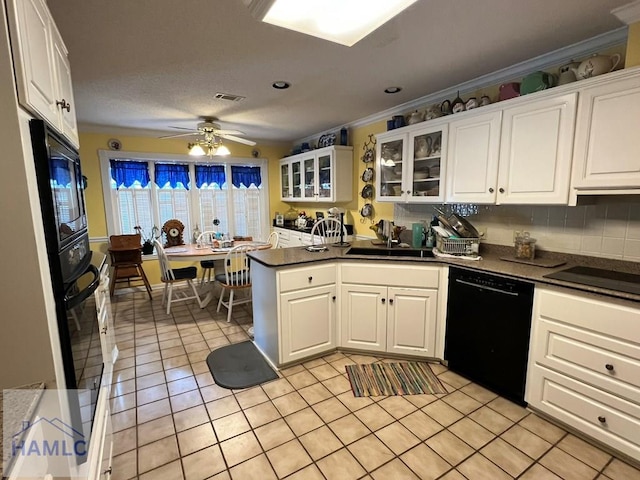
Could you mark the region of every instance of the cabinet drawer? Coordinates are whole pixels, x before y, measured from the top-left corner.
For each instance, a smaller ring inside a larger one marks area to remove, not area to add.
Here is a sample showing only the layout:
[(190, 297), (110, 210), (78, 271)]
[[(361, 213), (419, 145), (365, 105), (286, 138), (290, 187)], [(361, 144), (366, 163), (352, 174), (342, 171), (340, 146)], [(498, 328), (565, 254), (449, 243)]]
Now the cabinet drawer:
[(538, 327), (540, 333), (538, 337), (543, 340), (541, 353), (536, 353), (536, 362), (572, 376), (579, 379), (635, 401), (640, 401), (640, 346), (594, 334), (588, 331), (574, 328), (542, 318)]
[(279, 283), (279, 290), (281, 293), (294, 290), (297, 290), (325, 285), (332, 285), (336, 283), (336, 268), (334, 263), (330, 265), (325, 265), (309, 267), (305, 267), (282, 271), (278, 273)]
[(440, 267), (417, 267), (414, 265), (392, 265), (350, 264), (346, 263), (341, 266), (341, 281), (344, 283), (352, 283), (370, 285), (401, 286), (420, 288), (438, 288)]
[(288, 242), (290, 239), (290, 231), (285, 229), (276, 229), (273, 231), (276, 231), (279, 235), (279, 240), (282, 241)]
[(612, 299), (603, 300), (599, 298), (574, 294), (570, 294), (560, 291), (549, 289), (537, 289), (538, 317), (564, 323), (584, 329), (640, 345), (640, 304)]
[(640, 459), (640, 405), (608, 394), (578, 381), (536, 365), (532, 374), (532, 384), (528, 388), (528, 392), (535, 392), (528, 399), (530, 406), (538, 409), (579, 430), (636, 459)]

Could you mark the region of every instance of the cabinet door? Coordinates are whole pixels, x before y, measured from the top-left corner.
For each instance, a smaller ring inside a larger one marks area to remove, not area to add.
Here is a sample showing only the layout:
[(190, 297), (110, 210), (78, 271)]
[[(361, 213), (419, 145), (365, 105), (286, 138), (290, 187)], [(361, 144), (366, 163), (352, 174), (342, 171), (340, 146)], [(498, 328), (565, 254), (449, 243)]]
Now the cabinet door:
[(389, 352), (431, 357), (435, 357), (435, 346), (437, 303), (437, 290), (388, 287), (387, 350)]
[(382, 139), (378, 139), (377, 146), (377, 179), (376, 200), (382, 202), (397, 202), (404, 199), (406, 189), (403, 183), (404, 172), (407, 166), (406, 162), (407, 154), (407, 134), (401, 134)]
[(386, 351), (386, 319), (387, 313), (386, 298), (387, 288), (380, 286), (343, 284), (341, 288), (341, 335), (340, 346), (344, 347), (374, 351)]
[(281, 195), (281, 200), (288, 200), (292, 198), (292, 184), (291, 179), (292, 175), (291, 170), (291, 163), (287, 161), (280, 161), (280, 173)]
[(330, 350), (335, 348), (335, 285), (326, 286), (294, 291), (280, 295), (280, 310), (281, 342), (280, 351), (281, 363), (286, 363)]
[(317, 169), (316, 158), (312, 155), (301, 160), (303, 172), (304, 186), (302, 193), (302, 198), (306, 200), (317, 200)]
[(564, 204), (568, 203), (577, 93), (573, 93), (543, 100), (516, 107), (505, 109), (503, 113), (497, 203), (536, 204)]
[(60, 127), (63, 134), (77, 147), (79, 146), (78, 132), (76, 118), (75, 103), (73, 93), (70, 66), (66, 48), (56, 27), (52, 24), (53, 53), (53, 57), (55, 64), (56, 77), (58, 88), (58, 97), (62, 104), (58, 106)]
[(602, 188), (640, 188), (640, 142), (638, 138), (640, 111), (640, 80), (637, 74), (630, 78), (618, 79), (581, 90), (579, 102), (575, 141), (573, 186), (579, 189)]
[(494, 203), (496, 198), (496, 189), (499, 153), (499, 144), (501, 112), (493, 112), (488, 114), (476, 115), (457, 121), (452, 121), (449, 125), (449, 135), (447, 159), (446, 185), (446, 198), (448, 202)]
[(303, 166), (301, 160), (291, 160), (291, 199), (295, 200), (303, 198), (304, 191), (303, 178)]
[(318, 194), (317, 201), (333, 202), (335, 198), (334, 175), (333, 167), (334, 163), (332, 157), (332, 153), (328, 151), (328, 153), (317, 156), (317, 162)]
[(414, 203), (442, 203), (444, 199), (444, 182), (440, 179), (444, 179), (445, 167), (443, 159), (446, 158), (446, 130), (443, 126), (425, 131), (418, 131), (410, 134), (408, 143), (409, 151), (408, 157), (410, 168), (406, 168), (405, 180), (407, 201)]
[(118, 351), (115, 340), (115, 332), (113, 327), (113, 323), (109, 289), (109, 266), (105, 265), (100, 273), (100, 283), (94, 294), (97, 312), (98, 326), (100, 333), (100, 340), (104, 363), (103, 380), (102, 378), (103, 385), (111, 385), (111, 381), (113, 372), (113, 368), (118, 355)]
[(54, 66), (52, 40), (50, 24), (51, 18), (48, 10), (43, 0), (15, 0), (7, 2), (13, 14), (11, 18), (12, 46), (15, 59), (16, 78), (19, 100), (22, 105), (37, 116), (46, 120), (52, 125), (58, 126), (58, 117), (59, 113), (56, 103), (56, 82)]

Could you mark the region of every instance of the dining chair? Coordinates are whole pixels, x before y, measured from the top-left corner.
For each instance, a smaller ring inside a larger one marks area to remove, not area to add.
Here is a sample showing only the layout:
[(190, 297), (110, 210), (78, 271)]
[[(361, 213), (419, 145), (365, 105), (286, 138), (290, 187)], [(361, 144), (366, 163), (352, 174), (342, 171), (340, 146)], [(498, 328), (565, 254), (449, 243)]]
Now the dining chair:
[(147, 291), (150, 299), (152, 299), (152, 294), (150, 285), (142, 266), (141, 239), (141, 234), (126, 234), (124, 235), (111, 235), (109, 248), (110, 260), (111, 265), (114, 269), (110, 289), (110, 296), (113, 296), (117, 284), (126, 283), (128, 287), (132, 287), (132, 281), (141, 281)]
[[(250, 260), (247, 254), (250, 251), (255, 250), (255, 246), (248, 244), (244, 244), (233, 247), (227, 254), (224, 261), (224, 271), (215, 275), (215, 280), (220, 283), (221, 287), (220, 298), (218, 302), (217, 311), (219, 312), (222, 305), (228, 309), (227, 322), (231, 321), (232, 310), (234, 305), (250, 303), (252, 299), (250, 290), (252, 285), (250, 275)], [(242, 299), (235, 298), (235, 292), (245, 291), (248, 294)], [(224, 297), (227, 290), (229, 294), (228, 300), (224, 301)]]
[[(204, 308), (205, 304), (199, 295), (196, 286), (193, 282), (197, 277), (197, 268), (193, 266), (173, 269), (170, 264), (162, 245), (158, 240), (154, 240), (155, 245), (161, 272), (161, 280), (164, 284), (162, 306), (166, 305), (166, 313), (170, 314), (171, 303), (179, 302), (194, 299), (196, 300), (200, 308)], [(188, 289), (178, 290), (174, 292), (174, 286), (180, 282), (185, 282), (185, 285), (193, 291), (193, 295), (189, 294)]]
[(275, 231), (271, 232), (267, 240), (267, 242), (271, 244), (271, 248), (277, 248), (279, 243), (279, 233)]
[[(202, 272), (200, 280), (200, 286), (206, 281), (207, 283), (211, 281), (212, 274), (214, 271), (214, 260), (203, 260), (199, 262)], [(216, 236), (216, 232), (212, 231), (205, 231), (200, 234), (196, 240), (196, 245), (201, 246), (208, 245), (212, 245), (214, 241)]]
[(337, 218), (325, 218), (315, 223), (311, 231), (311, 245), (324, 244), (332, 244), (340, 241), (341, 227), (344, 238), (347, 236), (346, 229)]

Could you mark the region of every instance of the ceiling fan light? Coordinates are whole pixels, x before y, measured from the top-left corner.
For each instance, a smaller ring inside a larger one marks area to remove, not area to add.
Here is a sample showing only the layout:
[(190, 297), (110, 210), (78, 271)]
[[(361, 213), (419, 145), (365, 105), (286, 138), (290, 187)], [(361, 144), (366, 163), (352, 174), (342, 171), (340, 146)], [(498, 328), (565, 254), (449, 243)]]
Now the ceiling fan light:
[(224, 145), (222, 144), (220, 144), (217, 148), (214, 153), (215, 156), (227, 156), (231, 154), (230, 150)]
[(197, 143), (196, 143), (192, 145), (191, 144), (190, 149), (188, 154), (192, 156), (204, 156), (205, 152), (201, 146)]

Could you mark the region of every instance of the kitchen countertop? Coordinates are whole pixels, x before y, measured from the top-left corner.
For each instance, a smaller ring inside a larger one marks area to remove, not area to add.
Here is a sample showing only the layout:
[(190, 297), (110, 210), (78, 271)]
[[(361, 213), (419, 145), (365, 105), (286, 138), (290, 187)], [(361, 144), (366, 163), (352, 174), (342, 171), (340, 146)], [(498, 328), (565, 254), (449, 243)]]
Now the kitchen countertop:
[[(11, 390), (11, 396), (5, 397), (0, 389), (0, 451), (2, 451), (3, 459), (3, 464), (5, 464), (4, 459), (8, 459), (11, 453), (9, 445), (4, 446), (3, 441), (5, 428), (10, 432), (20, 432), (24, 420), (29, 420), (32, 418), (39, 400), (45, 387), (45, 382), (40, 382), (17, 387)], [(4, 418), (4, 411), (10, 412), (10, 418)]]
[[(587, 266), (628, 273), (640, 274), (640, 263), (586, 256), (536, 250), (537, 258), (548, 260), (556, 260), (565, 264), (551, 268), (511, 262), (499, 259), (503, 257), (513, 257), (513, 247), (485, 244), (481, 244), (480, 249), (481, 260), (475, 260), (450, 258), (390, 257), (386, 255), (351, 255), (346, 253), (350, 247), (331, 247), (325, 252), (308, 252), (305, 247), (296, 247), (256, 251), (249, 254), (252, 259), (266, 266), (274, 268), (292, 266), (297, 266), (320, 261), (342, 260), (357, 261), (381, 261), (413, 265), (417, 262), (426, 264), (433, 263), (460, 266), (549, 285), (553, 285), (640, 302), (640, 295), (617, 291), (553, 279), (543, 278), (544, 275), (574, 266)], [(351, 241), (351, 246), (358, 247), (387, 249), (375, 246), (368, 240)]]

